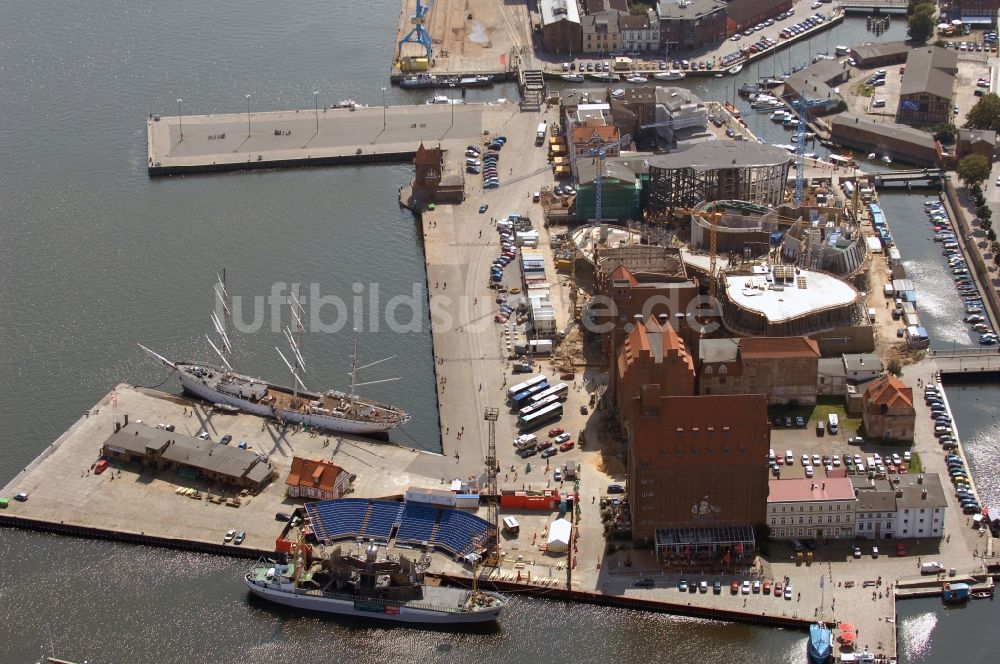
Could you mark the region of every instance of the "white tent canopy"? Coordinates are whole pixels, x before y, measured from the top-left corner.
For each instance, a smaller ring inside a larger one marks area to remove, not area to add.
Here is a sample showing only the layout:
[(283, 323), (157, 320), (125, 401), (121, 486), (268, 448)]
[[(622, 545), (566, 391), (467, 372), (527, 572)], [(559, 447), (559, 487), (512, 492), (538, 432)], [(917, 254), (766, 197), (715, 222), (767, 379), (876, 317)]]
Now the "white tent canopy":
[(571, 522), (563, 518), (555, 520), (550, 526), (547, 546), (547, 550), (551, 552), (564, 552), (568, 550), (570, 543), (572, 527)]

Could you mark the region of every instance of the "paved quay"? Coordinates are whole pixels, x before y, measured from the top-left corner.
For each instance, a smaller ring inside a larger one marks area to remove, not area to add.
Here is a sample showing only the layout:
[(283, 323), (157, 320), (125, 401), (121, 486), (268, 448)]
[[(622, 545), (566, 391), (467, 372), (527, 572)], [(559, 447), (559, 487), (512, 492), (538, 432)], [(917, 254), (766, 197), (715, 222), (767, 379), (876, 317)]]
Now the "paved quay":
[[(287, 428), (251, 415), (225, 415), (212, 412), (206, 404), (158, 391), (122, 384), (115, 387), (3, 489), (3, 496), (26, 490), (30, 497), (25, 503), (13, 501), (1, 515), (9, 526), (21, 519), (105, 532), (128, 540), (133, 535), (148, 536), (184, 548), (221, 545), (227, 529), (246, 530), (245, 549), (271, 551), (283, 524), (274, 520), (276, 512), (291, 512), (296, 504), (285, 496), (285, 481), (294, 455), (328, 459), (356, 475), (355, 492), (367, 496), (400, 495), (410, 483), (426, 486), (438, 486), (440, 479), (416, 476), (409, 468), (427, 453), (347, 436), (322, 436)], [(255, 451), (266, 454), (279, 477), (258, 494), (242, 498), (242, 505), (237, 508), (176, 495), (177, 487), (194, 488), (225, 498), (236, 498), (237, 491), (211, 487), (173, 473), (149, 474), (129, 465), (96, 475), (91, 471), (105, 440), (113, 433), (116, 420), (123, 424), (126, 414), (131, 422), (175, 424), (177, 432), (195, 437), (203, 429), (216, 441), (228, 433), (235, 441), (246, 440)]]
[(410, 160), (420, 143), (460, 143), (478, 139), (483, 131), (483, 117), (491, 107), (483, 104), (436, 104), (432, 105), (295, 110), (256, 112), (246, 113), (169, 116), (152, 116), (147, 119), (148, 172), (157, 175), (249, 169)]

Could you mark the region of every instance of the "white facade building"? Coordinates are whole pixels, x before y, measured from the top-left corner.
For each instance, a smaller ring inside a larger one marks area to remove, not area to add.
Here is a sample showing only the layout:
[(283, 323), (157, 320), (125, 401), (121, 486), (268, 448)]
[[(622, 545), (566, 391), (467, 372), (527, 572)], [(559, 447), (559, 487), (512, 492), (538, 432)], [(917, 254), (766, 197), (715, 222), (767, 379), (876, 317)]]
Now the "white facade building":
[(769, 494), (767, 504), (767, 523), (771, 530), (772, 539), (791, 539), (796, 538), (819, 539), (851, 539), (854, 535), (855, 496), (850, 480), (846, 477), (819, 479), (773, 479), (769, 481)]

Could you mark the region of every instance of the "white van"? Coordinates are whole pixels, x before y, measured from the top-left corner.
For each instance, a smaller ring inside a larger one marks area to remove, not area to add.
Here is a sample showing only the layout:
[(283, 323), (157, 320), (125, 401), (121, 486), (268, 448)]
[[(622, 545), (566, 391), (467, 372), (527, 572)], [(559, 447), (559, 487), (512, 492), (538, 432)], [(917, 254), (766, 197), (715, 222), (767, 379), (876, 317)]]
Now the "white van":
[(836, 434), (839, 426), (839, 422), (838, 415), (834, 413), (830, 413), (828, 416), (828, 429), (831, 434)]
[(785, 464), (789, 466), (793, 465), (794, 457), (792, 451), (790, 450), (786, 450), (785, 457)]
[(518, 449), (527, 449), (537, 445), (537, 437), (533, 434), (524, 434), (519, 436), (515, 439), (514, 444)]
[(872, 108), (882, 108), (886, 106), (886, 100), (879, 98), (877, 99), (873, 99), (872, 104)]
[(929, 562), (927, 563), (921, 563), (920, 568), (921, 574), (927, 575), (928, 574), (937, 574), (944, 571), (944, 567), (941, 563), (937, 562)]

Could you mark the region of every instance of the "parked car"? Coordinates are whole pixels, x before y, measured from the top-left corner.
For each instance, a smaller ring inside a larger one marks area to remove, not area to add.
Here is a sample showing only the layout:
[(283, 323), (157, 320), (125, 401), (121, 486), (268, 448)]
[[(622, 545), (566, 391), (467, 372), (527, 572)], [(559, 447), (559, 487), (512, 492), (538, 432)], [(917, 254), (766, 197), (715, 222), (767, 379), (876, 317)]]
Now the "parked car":
[(238, 545), (242, 544), (246, 537), (246, 533), (241, 530), (235, 536), (233, 540), (233, 545)]
[(230, 542), (234, 539), (236, 535), (236, 531), (231, 529), (226, 532), (226, 533), (224, 537), (224, 542)]
[(98, 475), (102, 473), (107, 469), (109, 464), (107, 459), (101, 458), (103, 459), (99, 459), (95, 465), (94, 470), (95, 475)]
[(622, 484), (613, 483), (608, 485), (607, 489), (607, 493), (612, 494), (621, 494), (625, 493), (625, 488)]
[(646, 588), (651, 588), (655, 586), (654, 580), (650, 578), (640, 578), (633, 581), (633, 586), (637, 587)]
[(561, 427), (557, 427), (549, 430), (548, 435), (551, 438), (553, 438), (560, 435), (565, 433), (565, 429)]

